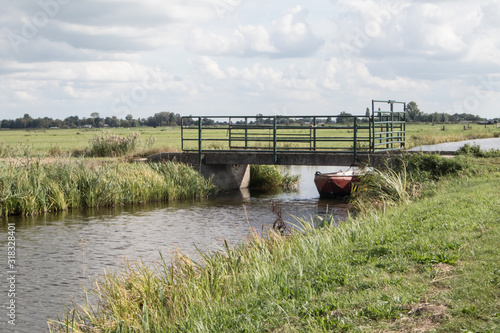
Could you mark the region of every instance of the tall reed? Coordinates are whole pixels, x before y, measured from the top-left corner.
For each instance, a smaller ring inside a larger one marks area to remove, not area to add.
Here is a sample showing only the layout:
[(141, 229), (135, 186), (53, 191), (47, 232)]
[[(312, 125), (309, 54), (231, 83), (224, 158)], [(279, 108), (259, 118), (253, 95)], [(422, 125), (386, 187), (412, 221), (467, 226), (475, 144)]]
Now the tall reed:
[(38, 161), (24, 164), (19, 161), (9, 164), (0, 164), (0, 215), (18, 214), (25, 215), (34, 215), (44, 212), (65, 210), (72, 208), (85, 208), (143, 203), (148, 202), (198, 198), (208, 196), (214, 188), (213, 184), (187, 165), (170, 162), (158, 164), (128, 163), (115, 163), (103, 164), (89, 163), (82, 160), (62, 160), (51, 164), (43, 164)]
[(272, 188), (277, 188), (290, 189), (296, 186), (300, 179), (300, 175), (294, 175), (287, 171), (276, 165), (251, 165), (250, 170), (250, 187), (267, 189)]

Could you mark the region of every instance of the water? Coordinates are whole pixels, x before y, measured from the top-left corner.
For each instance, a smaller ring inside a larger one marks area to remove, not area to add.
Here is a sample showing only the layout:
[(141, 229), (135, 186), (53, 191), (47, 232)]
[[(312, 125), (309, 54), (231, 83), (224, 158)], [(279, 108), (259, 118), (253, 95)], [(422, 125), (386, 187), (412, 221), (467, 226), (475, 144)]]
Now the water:
[(290, 215), (310, 217), (318, 213), (323, 214), (328, 210), (340, 219), (345, 217), (346, 203), (329, 200), (320, 200), (313, 182), (315, 171), (330, 172), (340, 170), (334, 167), (292, 167), (291, 172), (301, 174), (302, 178), (299, 190), (295, 192), (271, 194), (252, 192), (246, 190), (233, 192), (205, 201), (176, 203), (85, 211), (65, 212), (32, 218), (9, 217), (8, 221), (16, 224), (16, 326), (7, 325), (8, 286), (7, 281), (7, 220), (0, 220), (0, 239), (2, 268), (0, 272), (1, 289), (0, 300), (0, 332), (41, 332), (48, 331), (46, 320), (58, 316), (63, 317), (72, 300), (81, 298), (82, 285), (89, 285), (89, 279), (101, 275), (107, 270), (119, 270), (126, 259), (143, 261), (150, 265), (160, 261), (160, 252), (167, 258), (177, 248), (189, 255), (196, 256), (196, 248), (217, 250), (225, 239), (231, 246), (249, 236), (250, 227), (260, 232), (274, 223), (276, 216), (269, 207), (271, 199), (282, 206), (284, 221), (294, 221)]
[(420, 151), (429, 152), (446, 151), (453, 152), (457, 150), (466, 144), (472, 145), (476, 144), (480, 146), (482, 150), (487, 150), (500, 149), (500, 138), (492, 138), (488, 139), (477, 139), (458, 142), (452, 142), (433, 145), (428, 145), (416, 147), (409, 151)]

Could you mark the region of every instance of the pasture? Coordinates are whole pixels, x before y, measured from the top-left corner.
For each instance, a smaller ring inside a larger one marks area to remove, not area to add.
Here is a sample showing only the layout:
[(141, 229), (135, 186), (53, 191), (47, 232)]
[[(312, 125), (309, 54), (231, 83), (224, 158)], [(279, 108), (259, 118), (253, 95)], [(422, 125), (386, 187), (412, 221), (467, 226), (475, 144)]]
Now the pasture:
[[(137, 127), (136, 128), (80, 129), (0, 130), (0, 157), (15, 157), (24, 156), (27, 151), (43, 156), (57, 156), (70, 155), (76, 152), (85, 150), (95, 136), (101, 135), (103, 131), (125, 137), (133, 133), (138, 133), (141, 143), (133, 155), (140, 156), (145, 154), (163, 151), (181, 151), (181, 127)], [(410, 148), (420, 145), (433, 144), (483, 138), (500, 137), (500, 129), (494, 125), (464, 124), (406, 124), (406, 147)], [(227, 129), (213, 129), (205, 138), (227, 138)], [(225, 148), (228, 142), (209, 141), (204, 144), (204, 148), (209, 149)], [(335, 136), (344, 137), (350, 137), (352, 131), (340, 129), (335, 129)], [(198, 133), (190, 132), (190, 138)]]

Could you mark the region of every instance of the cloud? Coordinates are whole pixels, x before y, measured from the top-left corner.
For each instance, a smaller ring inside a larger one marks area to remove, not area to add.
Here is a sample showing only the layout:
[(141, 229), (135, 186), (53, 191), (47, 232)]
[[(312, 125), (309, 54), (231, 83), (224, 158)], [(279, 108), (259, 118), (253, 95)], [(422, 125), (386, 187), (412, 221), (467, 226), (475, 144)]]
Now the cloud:
[[(41, 0), (37, 1), (9, 1), (0, 14), (0, 98), (4, 118), (26, 113), (40, 116), (81, 112), (84, 117), (94, 111), (114, 114), (113, 103), (118, 100), (132, 115), (146, 117), (161, 109), (169, 108), (173, 111), (186, 114), (205, 112), (250, 114), (271, 112), (316, 113), (345, 111), (362, 114), (370, 99), (416, 100), (424, 112), (446, 110), (474, 95), (486, 77), (500, 75), (500, 22), (498, 18), (500, 3), (494, 0), (465, 1), (393, 0), (320, 0), (293, 7), (289, 1), (205, 0), (179, 1), (90, 0), (84, 1)], [(484, 93), (476, 112), (491, 115), (497, 112), (494, 106), (500, 90), (496, 86)], [(147, 84), (152, 72), (158, 80)]]
[(298, 6), (288, 11), (282, 18), (265, 25), (240, 25), (233, 31), (231, 35), (217, 34), (212, 32), (208, 32), (203, 29), (194, 29), (189, 37), (186, 45), (186, 49), (192, 52), (205, 55), (218, 56), (237, 56), (250, 57), (257, 56), (278, 58), (295, 57), (303, 57), (314, 54), (323, 44), (323, 40), (315, 35), (312, 31), (310, 26), (307, 22), (308, 11)]

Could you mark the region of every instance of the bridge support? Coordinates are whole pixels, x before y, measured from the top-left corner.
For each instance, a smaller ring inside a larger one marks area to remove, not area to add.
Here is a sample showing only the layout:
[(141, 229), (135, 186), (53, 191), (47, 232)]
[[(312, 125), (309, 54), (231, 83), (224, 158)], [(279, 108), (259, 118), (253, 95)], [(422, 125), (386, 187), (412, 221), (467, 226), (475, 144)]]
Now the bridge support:
[(214, 183), (222, 190), (228, 190), (246, 188), (249, 186), (250, 178), (250, 168), (248, 164), (211, 164), (199, 163), (197, 154), (162, 153), (147, 157), (149, 162), (159, 162), (171, 160), (191, 165), (196, 169), (199, 170), (202, 175), (207, 178), (212, 178)]

